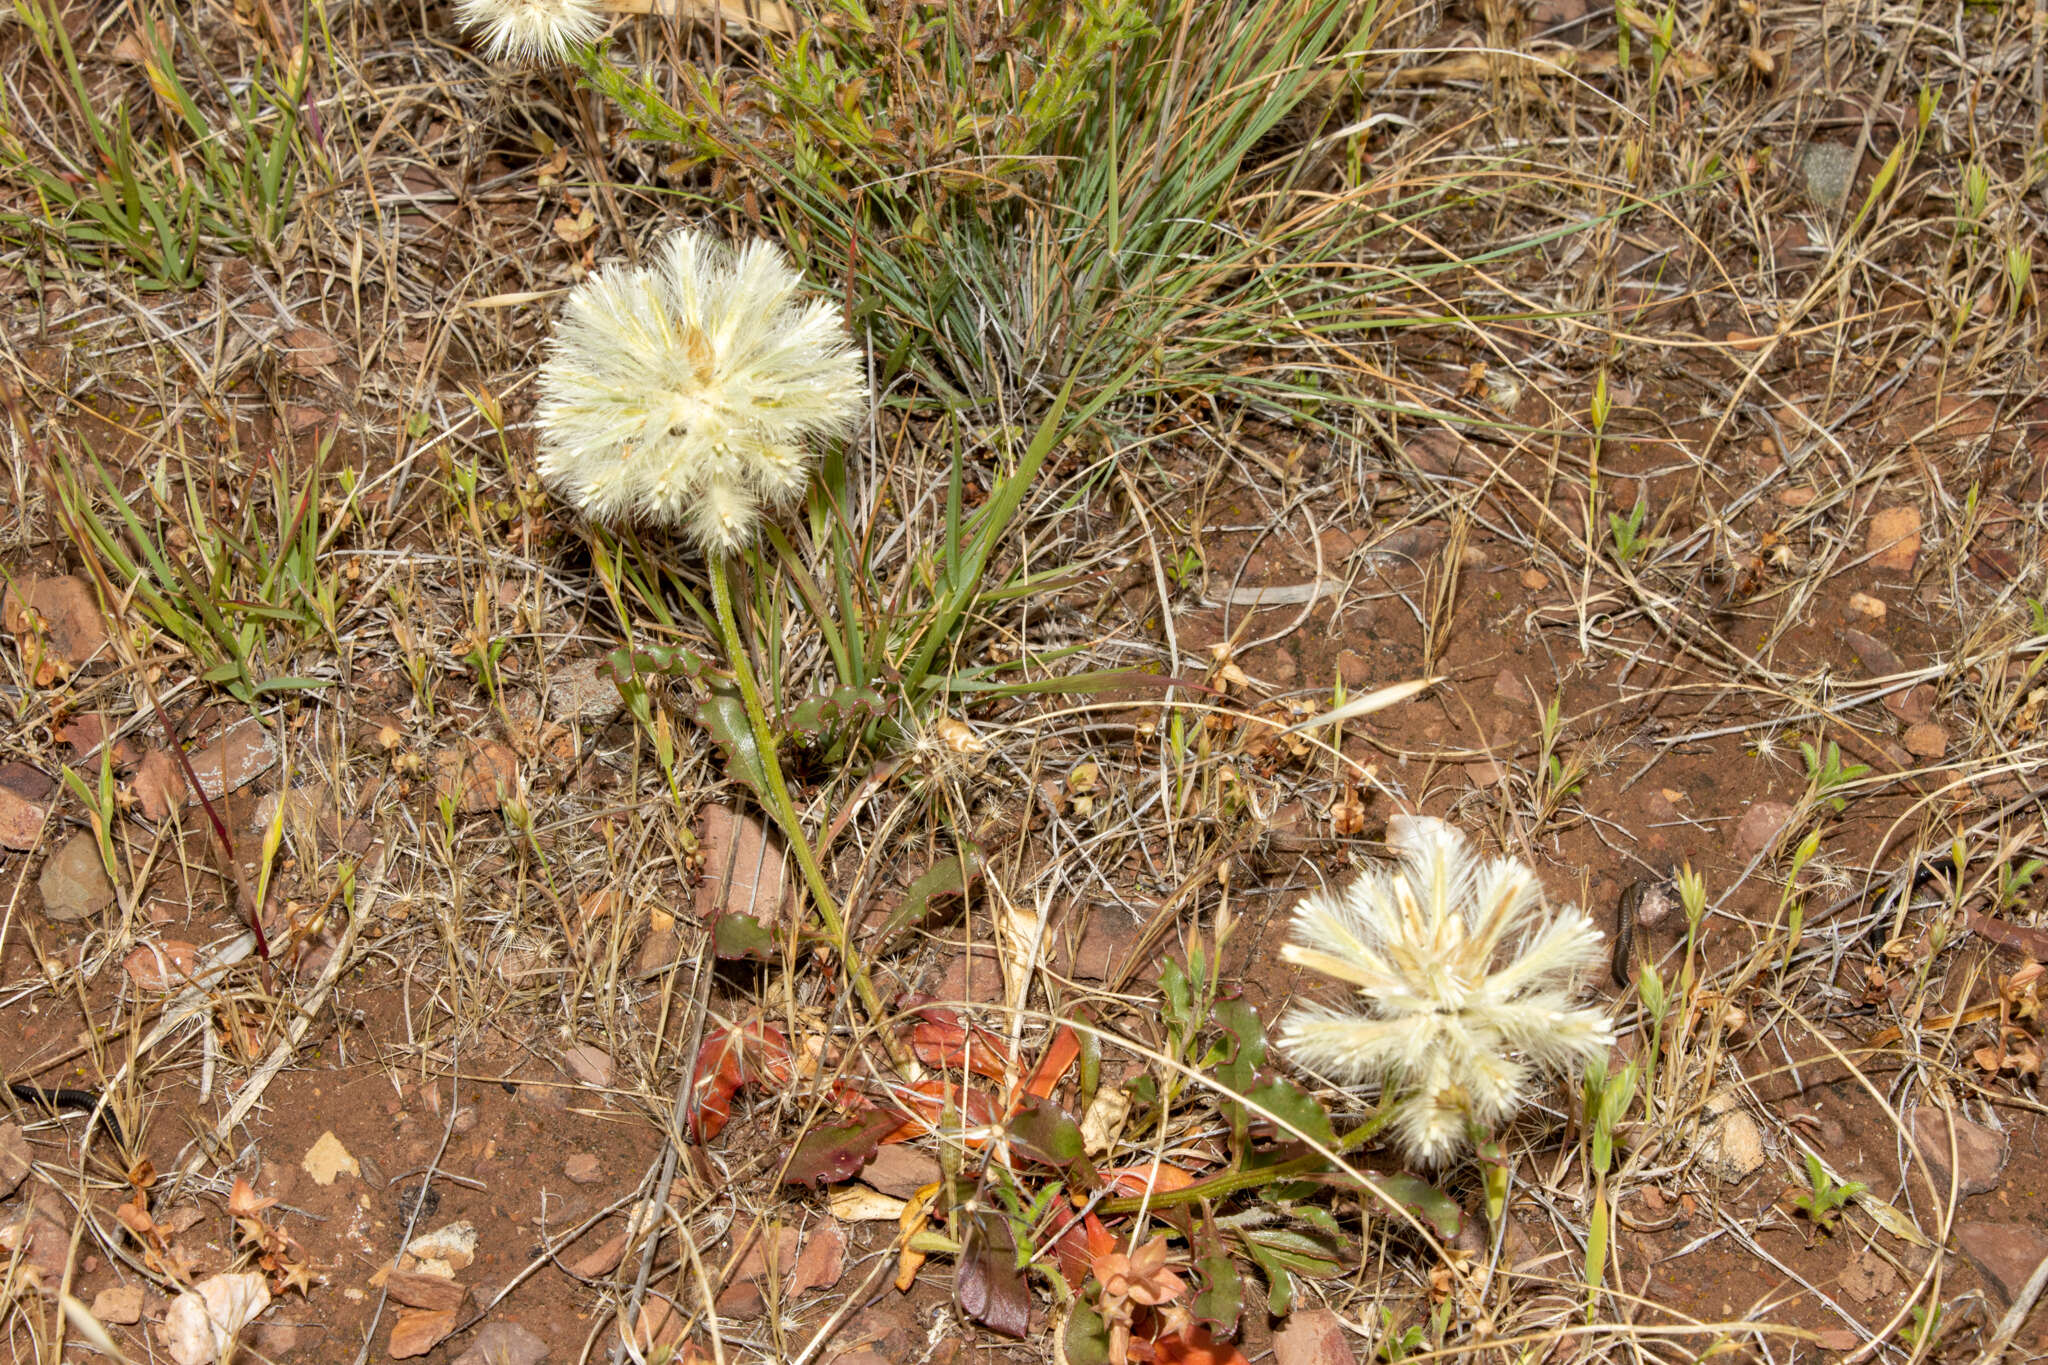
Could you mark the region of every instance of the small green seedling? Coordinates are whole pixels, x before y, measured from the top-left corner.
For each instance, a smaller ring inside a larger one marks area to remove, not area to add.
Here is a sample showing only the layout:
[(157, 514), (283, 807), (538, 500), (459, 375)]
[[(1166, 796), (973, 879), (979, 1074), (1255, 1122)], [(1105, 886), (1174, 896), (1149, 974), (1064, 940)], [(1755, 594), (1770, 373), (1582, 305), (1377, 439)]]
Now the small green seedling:
[(1917, 1353), (1923, 1344), (1931, 1340), (1939, 1331), (1944, 1310), (1939, 1303), (1931, 1307), (1915, 1304), (1910, 1310), (1912, 1320), (1910, 1326), (1901, 1326), (1896, 1335), (1908, 1349)]
[(1849, 1182), (1838, 1185), (1816, 1156), (1810, 1153), (1804, 1155), (1811, 1190), (1793, 1195), (1792, 1205), (1806, 1214), (1815, 1227), (1824, 1235), (1832, 1232), (1836, 1214), (1867, 1187), (1862, 1182)]
[(2003, 864), (1997, 870), (1998, 884), (1994, 906), (1998, 910), (2004, 910), (2016, 905), (2020, 897), (2032, 883), (2036, 875), (2044, 867), (2044, 860), (2037, 858), (2029, 858), (2016, 867), (2010, 863)]
[(1431, 1312), (1428, 1323), (1413, 1323), (1397, 1333), (1394, 1329), (1396, 1315), (1392, 1309), (1382, 1306), (1379, 1310), (1382, 1321), (1382, 1330), (1376, 1354), (1385, 1365), (1396, 1365), (1434, 1340), (1440, 1341), (1448, 1327), (1450, 1317), (1456, 1305), (1455, 1298), (1447, 1298)]
[(1620, 564), (1627, 567), (1650, 547), (1650, 538), (1642, 534), (1647, 506), (1647, 498), (1639, 497), (1625, 518), (1614, 512), (1607, 513), (1615, 559)]
[(1853, 783), (1871, 771), (1866, 764), (1842, 765), (1838, 745), (1831, 740), (1827, 743), (1824, 755), (1813, 745), (1801, 740), (1799, 747), (1807, 766), (1810, 794), (1817, 800), (1826, 800), (1838, 814), (1845, 809), (1846, 803), (1841, 797), (1829, 794)]

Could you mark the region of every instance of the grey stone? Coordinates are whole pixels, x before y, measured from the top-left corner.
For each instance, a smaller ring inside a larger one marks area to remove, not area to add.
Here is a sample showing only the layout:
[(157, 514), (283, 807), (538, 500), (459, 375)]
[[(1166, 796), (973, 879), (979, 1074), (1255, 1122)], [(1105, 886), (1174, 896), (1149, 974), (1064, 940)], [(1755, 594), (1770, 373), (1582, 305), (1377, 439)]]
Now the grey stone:
[(1855, 175), (1857, 159), (1853, 148), (1833, 143), (1815, 142), (1807, 146), (1802, 157), (1802, 168), (1806, 193), (1810, 200), (1823, 207), (1832, 208), (1840, 206), (1847, 200)]
[(513, 1322), (491, 1321), (481, 1328), (466, 1351), (454, 1361), (454, 1365), (538, 1365), (548, 1357), (548, 1346), (538, 1335)]
[(52, 920), (70, 922), (86, 919), (111, 905), (115, 898), (115, 889), (106, 876), (96, 840), (90, 833), (79, 832), (67, 841), (45, 864), (38, 882), (46, 916)]

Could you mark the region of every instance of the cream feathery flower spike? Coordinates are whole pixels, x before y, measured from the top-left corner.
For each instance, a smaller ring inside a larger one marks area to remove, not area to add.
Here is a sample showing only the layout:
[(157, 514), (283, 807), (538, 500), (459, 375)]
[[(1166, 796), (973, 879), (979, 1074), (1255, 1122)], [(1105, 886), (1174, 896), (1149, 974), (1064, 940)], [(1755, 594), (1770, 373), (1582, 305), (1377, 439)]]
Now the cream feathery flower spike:
[(456, 19), (463, 29), (479, 33), (486, 54), (494, 61), (560, 61), (571, 45), (592, 42), (602, 30), (602, 20), (595, 0), (458, 0)]
[(731, 552), (750, 539), (764, 505), (784, 505), (799, 496), (809, 479), (814, 438), (851, 431), (865, 409), (867, 394), (860, 354), (849, 340), (837, 305), (824, 301), (799, 302), (802, 279), (777, 246), (756, 240), (735, 252), (708, 235), (687, 228), (672, 235), (647, 267), (614, 264), (596, 272), (570, 295), (539, 376), (539, 473), (565, 499), (598, 521), (641, 520), (679, 526), (707, 553)]
[(1397, 1108), (1390, 1130), (1398, 1145), (1422, 1165), (1439, 1165), (1462, 1148), (1472, 1127), (1490, 1132), (1527, 1102), (1537, 1073), (1566, 1071), (1604, 1054), (1614, 1043), (1613, 1025), (1603, 1009), (1572, 1003), (1582, 973), (1600, 960), (1602, 936), (1583, 911), (1572, 907), (1543, 917), (1540, 886), (1532, 870), (1510, 859), (1479, 859), (1458, 831), (1430, 817), (1402, 817), (1389, 824), (1398, 864), (1365, 873), (1344, 892), (1312, 894), (1296, 910), (1293, 939), (1282, 958), (1353, 986), (1363, 1008), (1296, 1007), (1280, 1021), (1280, 1042), (1298, 1062), (1347, 1084), (1377, 1082)]

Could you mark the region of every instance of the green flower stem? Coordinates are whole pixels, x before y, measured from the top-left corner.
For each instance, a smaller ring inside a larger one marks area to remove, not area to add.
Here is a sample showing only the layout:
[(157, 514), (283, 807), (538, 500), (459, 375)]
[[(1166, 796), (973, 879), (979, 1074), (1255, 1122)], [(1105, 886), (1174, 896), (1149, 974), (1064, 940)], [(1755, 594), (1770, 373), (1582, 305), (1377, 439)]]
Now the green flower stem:
[[(1264, 1167), (1229, 1170), (1174, 1191), (1156, 1190), (1149, 1196), (1128, 1196), (1102, 1200), (1096, 1211), (1105, 1216), (1138, 1212), (1142, 1208), (1153, 1209), (1198, 1203), (1203, 1200), (1217, 1200), (1239, 1191), (1269, 1185), (1300, 1176), (1319, 1174), (1328, 1168), (1328, 1161), (1317, 1152)], [(1332, 1149), (1343, 1154), (1355, 1149), (1383, 1128), (1388, 1115), (1382, 1114), (1341, 1136)]]
[(710, 572), (714, 609), (754, 737), (771, 813), (785, 833), (825, 930), (867, 1014), (898, 1069), (908, 1073), (913, 1063), (901, 1042), (887, 1026), (888, 1014), (862, 961), (854, 951), (842, 915), (824, 879), (780, 769), (776, 739), (768, 724), (760, 693), (737, 624), (731, 599), (728, 559), (723, 555), (710, 558)]

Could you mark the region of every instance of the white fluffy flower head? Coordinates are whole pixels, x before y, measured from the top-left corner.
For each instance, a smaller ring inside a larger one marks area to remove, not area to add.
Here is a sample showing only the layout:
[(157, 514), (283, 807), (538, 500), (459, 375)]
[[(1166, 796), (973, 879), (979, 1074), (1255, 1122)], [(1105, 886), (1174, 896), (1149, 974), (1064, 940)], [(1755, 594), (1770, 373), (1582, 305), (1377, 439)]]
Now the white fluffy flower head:
[(493, 61), (561, 61), (570, 46), (595, 40), (603, 26), (595, 0), (459, 0), (456, 13), (459, 24), (466, 30), (479, 33), (486, 53)]
[(647, 266), (608, 265), (571, 293), (539, 377), (540, 473), (557, 492), (584, 513), (602, 521), (642, 520), (680, 526), (708, 553), (730, 552), (751, 537), (763, 506), (785, 504), (799, 495), (809, 479), (814, 438), (850, 430), (865, 408), (866, 390), (859, 352), (849, 343), (838, 307), (826, 301), (799, 302), (802, 279), (777, 247), (757, 240), (734, 252), (705, 234), (687, 228), (672, 235)]
[(1605, 1053), (1615, 1038), (1605, 1011), (1572, 1003), (1580, 976), (1599, 959), (1602, 935), (1579, 908), (1542, 915), (1541, 889), (1532, 870), (1510, 859), (1479, 859), (1459, 832), (1434, 818), (1412, 817), (1394, 821), (1388, 835), (1400, 859), (1393, 867), (1367, 872), (1343, 892), (1312, 895), (1300, 905), (1284, 959), (1351, 985), (1362, 1008), (1297, 1007), (1281, 1020), (1281, 1042), (1299, 1062), (1347, 1083), (1377, 1082), (1397, 1106), (1391, 1133), (1412, 1158), (1426, 1165), (1439, 1165), (1461, 1148), (1472, 1125), (1491, 1130), (1525, 1103), (1537, 1073), (1570, 1069)]

